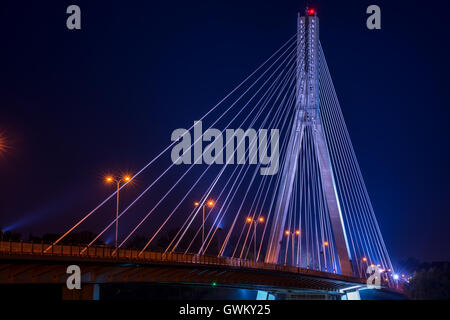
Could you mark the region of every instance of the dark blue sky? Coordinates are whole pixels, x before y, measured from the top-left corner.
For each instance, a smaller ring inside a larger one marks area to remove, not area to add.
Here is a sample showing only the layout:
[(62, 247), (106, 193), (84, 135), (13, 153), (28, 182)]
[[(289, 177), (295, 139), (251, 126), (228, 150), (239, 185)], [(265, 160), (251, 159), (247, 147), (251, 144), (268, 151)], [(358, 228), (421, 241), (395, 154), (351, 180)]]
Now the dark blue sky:
[[(24, 234), (62, 231), (111, 191), (100, 182), (104, 174), (118, 169), (136, 171), (170, 142), (170, 133), (176, 128), (189, 126), (250, 73), (295, 33), (297, 11), (304, 9), (304, 1), (60, 1), (6, 1), (0, 5), (1, 62), (0, 79), (0, 129), (7, 137), (11, 148), (0, 159), (0, 227), (15, 229)], [(424, 260), (450, 260), (450, 236), (449, 107), (449, 71), (448, 16), (450, 12), (448, 1), (436, 1), (428, 8), (424, 1), (310, 1), (318, 10), (321, 23), (321, 40), (354, 146), (379, 223), (390, 253), (395, 261), (412, 256)], [(66, 30), (66, 6), (77, 3), (82, 9), (82, 31)], [(378, 4), (382, 11), (382, 30), (370, 31), (365, 27), (367, 5)]]

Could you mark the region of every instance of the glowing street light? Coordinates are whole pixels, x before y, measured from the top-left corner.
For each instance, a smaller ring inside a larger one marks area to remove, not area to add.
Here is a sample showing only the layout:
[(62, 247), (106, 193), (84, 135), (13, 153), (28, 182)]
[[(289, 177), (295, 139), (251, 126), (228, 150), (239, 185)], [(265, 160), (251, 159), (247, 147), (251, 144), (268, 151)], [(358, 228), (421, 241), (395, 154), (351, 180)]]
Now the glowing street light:
[(128, 175), (126, 175), (120, 178), (117, 178), (113, 176), (108, 176), (104, 179), (107, 183), (111, 183), (115, 182), (117, 187), (116, 196), (116, 216), (115, 237), (115, 245), (116, 251), (117, 253), (118, 245), (118, 226), (119, 218), (118, 220), (119, 210), (119, 197), (120, 185), (122, 182), (127, 183), (131, 181), (131, 177)]
[[(361, 258), (362, 263), (361, 264), (359, 268), (359, 272), (362, 272), (363, 275), (366, 271), (364, 270), (369, 268), (369, 265), (368, 258), (365, 256)], [(373, 264), (371, 266), (373, 269)], [(361, 273), (360, 274), (361, 276)]]
[(284, 234), (286, 235), (287, 239), (285, 253), (285, 265), (287, 262), (287, 254), (289, 243), (289, 237), (291, 234), (292, 246), (292, 264), (294, 260), (294, 238), (295, 236), (299, 237), (301, 233), (300, 230), (296, 230), (291, 232), (290, 230), (285, 230)]
[[(254, 227), (254, 258), (256, 261), (256, 238), (257, 230), (256, 228), (258, 223), (264, 223), (264, 221), (265, 221), (263, 217), (259, 217), (259, 218), (255, 220), (251, 217), (247, 217), (246, 222), (250, 224), (251, 224), (253, 221)], [(252, 226), (250, 225), (249, 229)]]
[[(202, 210), (202, 244), (203, 246), (205, 235), (204, 236), (205, 215), (205, 207), (207, 206), (211, 208), (215, 205), (214, 199), (213, 201), (212, 199), (205, 202), (203, 203)], [(196, 202), (198, 201), (194, 202), (194, 206), (196, 207), (200, 206), (200, 202)]]
[(330, 245), (329, 244), (329, 242), (328, 241), (324, 241), (323, 245), (326, 246)]

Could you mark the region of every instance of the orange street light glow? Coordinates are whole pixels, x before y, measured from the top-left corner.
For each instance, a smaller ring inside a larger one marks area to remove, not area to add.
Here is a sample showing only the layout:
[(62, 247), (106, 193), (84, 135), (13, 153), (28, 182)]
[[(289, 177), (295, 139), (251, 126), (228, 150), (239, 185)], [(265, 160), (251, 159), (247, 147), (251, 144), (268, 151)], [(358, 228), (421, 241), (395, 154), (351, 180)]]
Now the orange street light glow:
[(295, 234), (298, 236), (299, 234), (300, 236), (300, 230), (296, 230)]
[(265, 222), (264, 221), (264, 218), (262, 217), (260, 217), (258, 221), (261, 223)]
[(287, 229), (285, 232), (285, 235), (289, 235), (290, 233), (289, 229), (288, 231)]
[(195, 207), (199, 206), (199, 202), (194, 202), (194, 206), (197, 206)]
[(328, 241), (324, 241), (324, 246), (328, 246), (329, 245)]
[(209, 202), (208, 200), (208, 205), (209, 207), (213, 207), (214, 203), (214, 201), (210, 200)]
[(365, 256), (364, 258), (363, 256), (362, 261), (367, 262), (367, 258)]
[(116, 196), (117, 194), (116, 201), (116, 205), (115, 234), (115, 244), (116, 252), (119, 247), (118, 240), (118, 233), (119, 213), (119, 197), (120, 189), (121, 189), (120, 185), (122, 182), (122, 187), (126, 184), (123, 182), (127, 182), (131, 180), (131, 178), (129, 175), (125, 175), (121, 178), (117, 178), (111, 175), (105, 177), (105, 181), (108, 183), (116, 182), (115, 183), (117, 187)]
[(246, 219), (247, 223), (251, 223), (252, 222), (252, 218), (250, 217), (249, 217)]
[(0, 156), (7, 151), (8, 148), (9, 150), (9, 145), (7, 143), (7, 139), (3, 132), (0, 131)]

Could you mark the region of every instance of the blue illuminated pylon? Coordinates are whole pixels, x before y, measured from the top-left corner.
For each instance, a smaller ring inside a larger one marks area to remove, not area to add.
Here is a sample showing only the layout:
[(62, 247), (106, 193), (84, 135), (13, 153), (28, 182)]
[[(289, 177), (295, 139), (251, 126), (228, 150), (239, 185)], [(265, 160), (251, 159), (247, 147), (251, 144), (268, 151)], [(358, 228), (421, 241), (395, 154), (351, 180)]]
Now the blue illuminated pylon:
[(322, 125), (319, 108), (319, 20), (315, 11), (307, 10), (307, 16), (298, 16), (297, 49), (297, 71), (296, 94), (296, 104), (293, 124), (290, 135), (281, 180), (278, 191), (271, 231), (265, 258), (266, 263), (278, 263), (285, 225), (293, 192), (295, 178), (299, 170), (298, 166), (300, 153), (306, 130), (312, 131), (313, 141), (312, 150), (315, 150), (316, 155), (320, 170), (321, 186), (325, 200), (332, 228), (341, 273), (349, 276), (353, 275), (350, 259), (350, 255), (344, 225), (342, 214), (335, 183), (333, 171)]

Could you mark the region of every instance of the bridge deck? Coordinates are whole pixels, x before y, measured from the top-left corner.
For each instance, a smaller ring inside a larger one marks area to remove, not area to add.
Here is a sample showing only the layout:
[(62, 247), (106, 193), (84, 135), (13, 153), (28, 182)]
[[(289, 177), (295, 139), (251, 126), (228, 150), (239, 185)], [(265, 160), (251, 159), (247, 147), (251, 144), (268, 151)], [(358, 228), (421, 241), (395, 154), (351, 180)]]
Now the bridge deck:
[(91, 247), (83, 252), (85, 246), (75, 245), (57, 245), (46, 251), (48, 244), (36, 244), (24, 242), (0, 242), (0, 259), (2, 263), (0, 270), (0, 283), (19, 283), (39, 281), (37, 275), (52, 274), (47, 278), (51, 282), (62, 282), (66, 276), (65, 269), (68, 263), (81, 265), (83, 274), (89, 273), (88, 282), (121, 282), (125, 281), (209, 283), (218, 281), (222, 284), (245, 284), (249, 286), (264, 285), (297, 288), (313, 288), (334, 291), (351, 286), (365, 284), (365, 280), (336, 274), (290, 266), (271, 264), (246, 260), (212, 256), (202, 256), (191, 254), (151, 252), (147, 251), (139, 255), (139, 250), (119, 249), (116, 253), (113, 247)]

